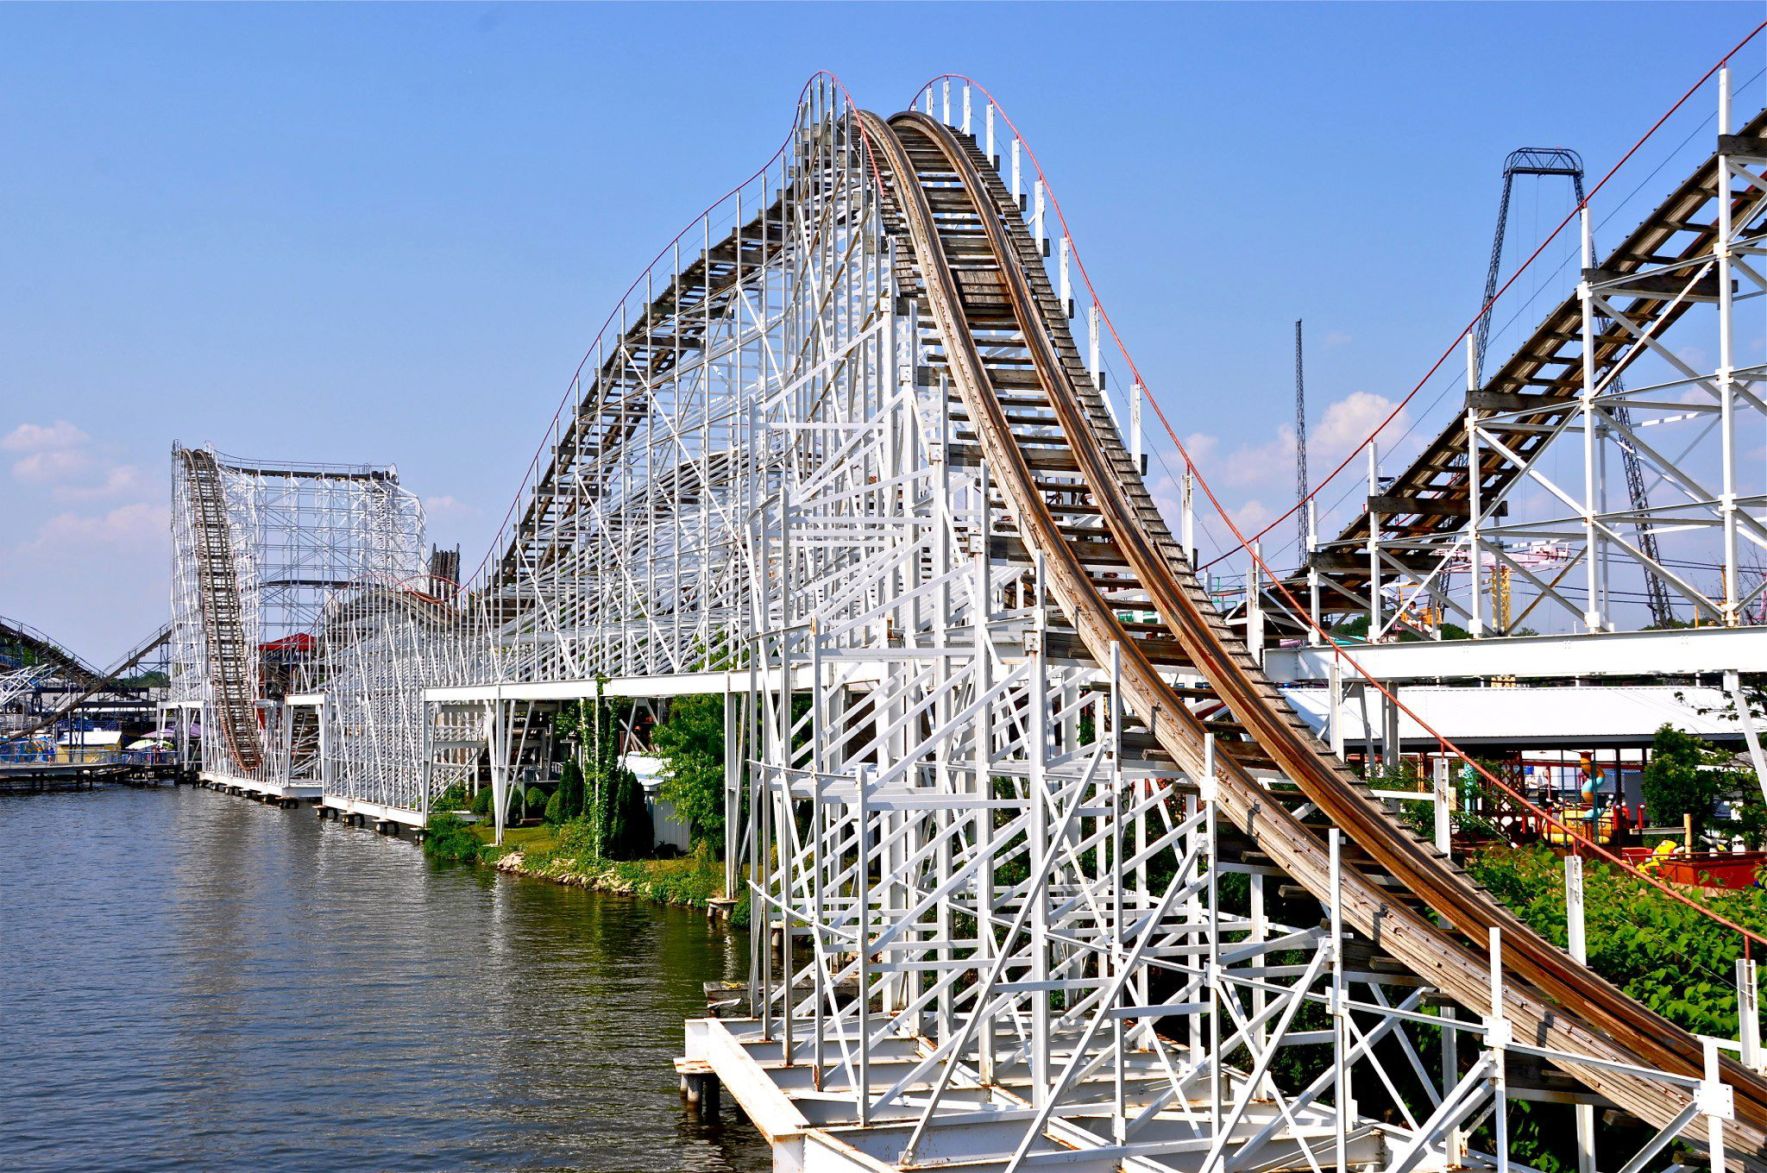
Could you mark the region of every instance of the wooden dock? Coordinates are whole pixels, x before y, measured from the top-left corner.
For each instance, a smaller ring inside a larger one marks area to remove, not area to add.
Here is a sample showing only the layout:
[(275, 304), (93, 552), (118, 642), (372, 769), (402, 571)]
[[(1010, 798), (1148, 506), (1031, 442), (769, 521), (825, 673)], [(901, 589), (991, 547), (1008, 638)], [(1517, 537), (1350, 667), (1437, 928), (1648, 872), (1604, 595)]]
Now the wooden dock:
[(102, 785), (118, 784), (136, 786), (157, 785), (165, 781), (179, 781), (177, 766), (128, 762), (75, 763), (37, 763), (0, 763), (0, 795), (18, 795), (90, 790)]

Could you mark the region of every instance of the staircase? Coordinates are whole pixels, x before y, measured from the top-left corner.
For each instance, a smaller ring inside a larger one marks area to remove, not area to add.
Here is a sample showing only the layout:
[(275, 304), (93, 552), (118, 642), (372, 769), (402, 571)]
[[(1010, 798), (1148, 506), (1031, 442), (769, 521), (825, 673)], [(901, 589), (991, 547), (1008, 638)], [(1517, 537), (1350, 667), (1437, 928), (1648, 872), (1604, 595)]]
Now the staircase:
[(214, 709), (232, 759), (242, 774), (256, 774), (262, 766), (263, 757), (250, 670), (252, 646), (244, 627), (238, 579), (231, 542), (219, 466), (211, 452), (181, 449), (205, 638)]

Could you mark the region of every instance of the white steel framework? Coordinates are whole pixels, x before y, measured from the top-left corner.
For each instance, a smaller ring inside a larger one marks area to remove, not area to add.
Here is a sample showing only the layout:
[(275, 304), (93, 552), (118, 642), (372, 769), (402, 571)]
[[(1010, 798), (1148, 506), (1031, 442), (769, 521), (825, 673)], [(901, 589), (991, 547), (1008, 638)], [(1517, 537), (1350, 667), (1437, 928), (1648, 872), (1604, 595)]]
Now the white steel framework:
[[(960, 341), (995, 360), (1017, 345), (1004, 325), (957, 340), (925, 310), (929, 272), (905, 230), (903, 173), (889, 178), (839, 83), (821, 75), (805, 90), (791, 135), (774, 159), (676, 238), (631, 289), (582, 364), (484, 564), (456, 592), (418, 581), (422, 521), (413, 504), (380, 525), (392, 481), (342, 480), (338, 576), (300, 629), (320, 634), (322, 668), (282, 710), (282, 748), (296, 744), (295, 710), (319, 711), (319, 777), (326, 794), (421, 813), (442, 786), (488, 773), (499, 818), (553, 706), (587, 698), (718, 693), (726, 698), (727, 883), (752, 909), (747, 1015), (690, 1024), (686, 1072), (720, 1077), (775, 1142), (783, 1168), (869, 1168), (967, 1161), (965, 1168), (1229, 1169), (1505, 1166), (1508, 1104), (1526, 1098), (1629, 1107), (1650, 1119), (1655, 1138), (1622, 1154), (1586, 1142), (1587, 1167), (1638, 1168), (1679, 1135), (1732, 1151), (1761, 1139), (1731, 1110), (1731, 1087), (1761, 1063), (1756, 1040), (1707, 1044), (1701, 1073), (1643, 1065), (1573, 1015), (1554, 1019), (1510, 976), (1515, 960), (1500, 931), (1474, 943), (1477, 972), (1399, 962), (1361, 859), (1336, 828), (1296, 889), (1302, 840), (1267, 840), (1263, 824), (1301, 829), (1318, 810), (1245, 739), (1205, 741), (1182, 767), (1127, 699), (1121, 645), (1099, 658), (1066, 625), (1050, 570), (988, 460), (951, 373)], [(986, 160), (988, 192), (1010, 201), (1012, 240), (1055, 263), (1035, 278), (1073, 316), (1073, 247), (1021, 140), (993, 102), (949, 78), (923, 92), (924, 107)], [(1113, 442), (1138, 466), (1144, 393), (1138, 380), (1106, 397), (1103, 309), (1093, 300), (1071, 349)], [(198, 532), (175, 477), (181, 677), (190, 701), (207, 703)], [(250, 631), (263, 632), (279, 543), (253, 539), (235, 564)], [(273, 474), (226, 465), (230, 520), (243, 535), (264, 533)], [(1227, 727), (1200, 669), (1162, 669), (1197, 730)], [(1577, 515), (1591, 565), (1624, 547), (1622, 521), (1592, 508)], [(1714, 385), (1724, 418), (1761, 406), (1756, 375), (1727, 368)], [(1726, 531), (1746, 541), (1759, 505), (1732, 470), (1719, 508)], [(1582, 302), (1625, 330), (1635, 319), (1608, 277), (1591, 277)], [(1582, 397), (1555, 427), (1604, 428), (1600, 376), (1585, 374)], [(1110, 596), (1125, 633), (1158, 625), (1147, 590)], [(1061, 472), (1055, 425), (1026, 417), (1014, 432)], [(1726, 221), (1724, 264), (1748, 267), (1754, 242)], [(1724, 174), (1760, 186), (1749, 156), (1731, 150)], [(1735, 620), (1748, 599), (1740, 585), (1711, 604)], [(949, 191), (930, 181), (932, 217), (955, 217)], [(1097, 519), (1075, 539), (1104, 551), (1112, 537)], [(1247, 643), (1261, 650), (1260, 609), (1251, 609)], [(972, 278), (966, 305), (986, 304), (991, 290)]]

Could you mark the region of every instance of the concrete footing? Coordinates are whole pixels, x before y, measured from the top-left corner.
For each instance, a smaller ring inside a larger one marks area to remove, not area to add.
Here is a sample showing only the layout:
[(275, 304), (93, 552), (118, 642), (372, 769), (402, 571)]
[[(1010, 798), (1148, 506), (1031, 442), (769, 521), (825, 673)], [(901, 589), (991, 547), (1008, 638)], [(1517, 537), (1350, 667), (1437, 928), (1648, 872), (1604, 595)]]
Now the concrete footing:
[(721, 1082), (709, 1064), (699, 1059), (677, 1059), (675, 1065), (680, 1077), (680, 1090), (683, 1100), (702, 1121), (715, 1121), (721, 1112)]

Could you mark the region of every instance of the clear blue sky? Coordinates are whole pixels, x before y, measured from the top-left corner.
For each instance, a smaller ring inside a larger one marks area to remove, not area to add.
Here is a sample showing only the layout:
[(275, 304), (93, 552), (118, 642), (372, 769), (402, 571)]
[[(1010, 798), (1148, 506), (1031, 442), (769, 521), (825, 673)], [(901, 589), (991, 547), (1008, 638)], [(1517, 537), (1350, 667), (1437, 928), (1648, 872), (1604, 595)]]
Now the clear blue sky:
[[(1315, 427), (1341, 430), (1410, 387), (1478, 305), (1504, 153), (1519, 145), (1569, 144), (1599, 173), (1763, 13), (1760, 3), (1741, 4), (1244, 6), (366, 6), (0, 7), (0, 574), (0, 613), (30, 620), (104, 662), (166, 616), (168, 453), (174, 439), (251, 457), (393, 463), (431, 506), (431, 535), (476, 563), (582, 350), (619, 292), (662, 241), (778, 145), (805, 77), (828, 67), (871, 109), (895, 110), (934, 72), (965, 71), (993, 88), (1042, 156), (1105, 300), (1164, 402), (1225, 471), (1236, 453), (1278, 452), (1290, 404), (1291, 321), (1307, 318)], [(1283, 461), (1217, 478), (1248, 518), (1286, 505)], [(1517, 230), (1544, 231), (1569, 205), (1549, 191), (1518, 203)], [(1651, 203), (1686, 170), (1684, 150), (1643, 191)], [(1738, 63), (1745, 79), (1761, 69), (1760, 41)], [(1746, 115), (1760, 104), (1758, 80), (1738, 103)], [(1645, 210), (1618, 212), (1616, 233)]]

